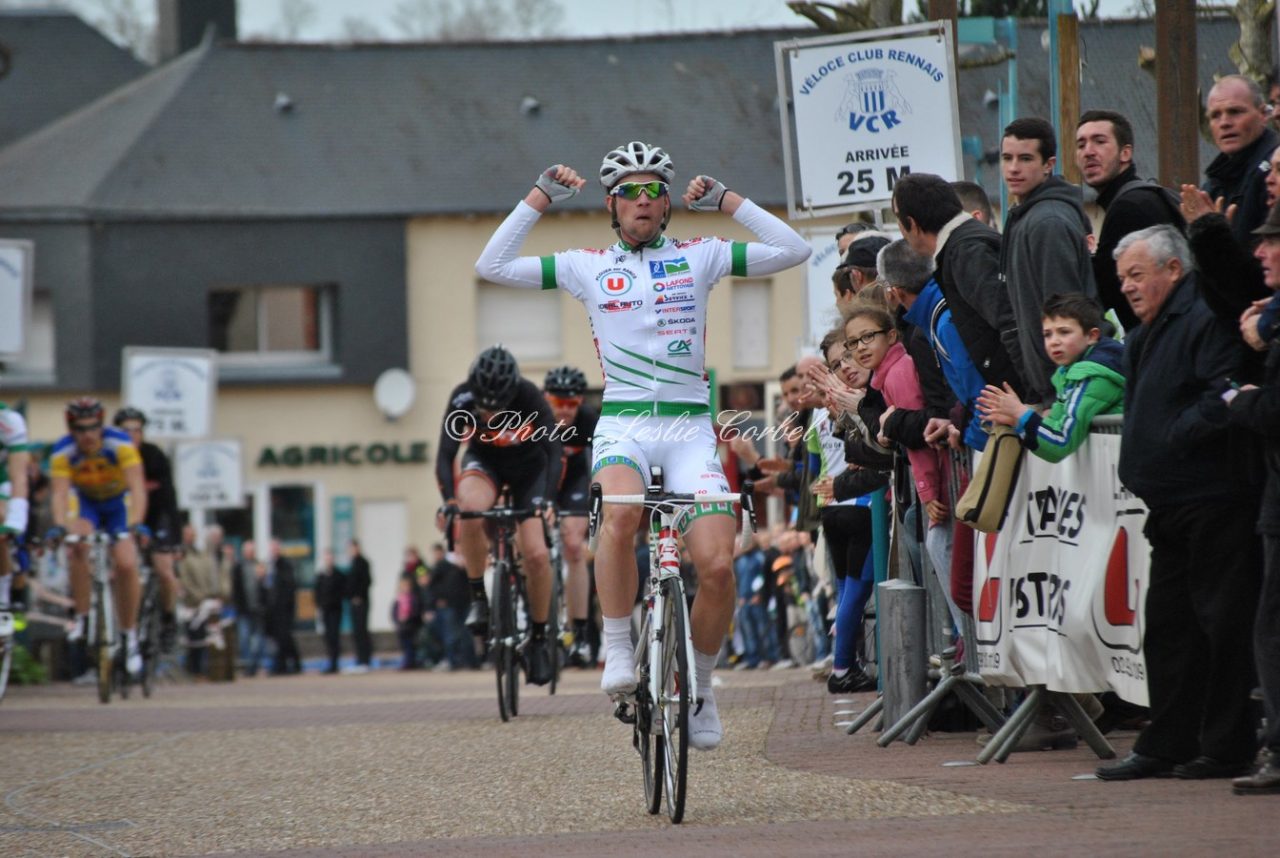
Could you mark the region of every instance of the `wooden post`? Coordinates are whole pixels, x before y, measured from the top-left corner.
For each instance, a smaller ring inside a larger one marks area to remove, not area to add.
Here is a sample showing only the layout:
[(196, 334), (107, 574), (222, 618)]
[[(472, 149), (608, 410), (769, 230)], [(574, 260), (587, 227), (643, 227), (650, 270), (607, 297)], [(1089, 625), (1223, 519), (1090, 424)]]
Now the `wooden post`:
[(952, 22), (953, 44), (953, 61), (958, 74), (959, 66), (959, 58), (958, 47), (959, 43), (958, 24), (958, 5), (957, 0), (929, 0), (928, 7), (928, 20), (948, 20)]
[(1197, 39), (1195, 13), (1195, 0), (1167, 0), (1156, 4), (1156, 82), (1159, 179), (1161, 184), (1175, 189), (1183, 183), (1198, 184), (1199, 172), (1198, 154), (1199, 100), (1197, 89)]
[(1081, 175), (1074, 158), (1075, 129), (1080, 113), (1080, 57), (1078, 23), (1076, 15), (1058, 15), (1059, 43), (1059, 121), (1058, 160), (1063, 178), (1074, 184), (1081, 184)]
[(881, 652), (878, 661), (881, 669), (880, 682), (883, 695), (885, 725), (895, 724), (923, 699), (927, 692), (927, 663), (925, 589), (903, 580), (891, 580), (877, 585), (877, 606)]

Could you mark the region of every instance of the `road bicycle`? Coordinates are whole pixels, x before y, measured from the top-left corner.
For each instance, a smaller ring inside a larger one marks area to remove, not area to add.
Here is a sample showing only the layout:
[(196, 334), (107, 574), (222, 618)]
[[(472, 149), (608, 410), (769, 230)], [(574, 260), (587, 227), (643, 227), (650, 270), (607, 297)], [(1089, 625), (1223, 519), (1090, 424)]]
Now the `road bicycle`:
[(143, 668), (140, 678), (140, 684), (143, 695), (148, 698), (152, 695), (156, 682), (157, 672), (161, 654), (160, 638), (161, 632), (159, 578), (149, 563), (142, 563), (139, 568), (141, 595), (138, 622), (138, 643), (143, 662)]
[(688, 604), (680, 571), (679, 537), (698, 504), (739, 504), (741, 508), (740, 538), (747, 536), (747, 524), (753, 533), (756, 526), (752, 483), (745, 482), (741, 493), (705, 494), (670, 493), (664, 490), (662, 468), (651, 468), (650, 483), (643, 495), (604, 495), (598, 482), (591, 485), (589, 523), (591, 551), (596, 550), (603, 503), (643, 506), (650, 511), (650, 564), (643, 602), (643, 620), (635, 652), (638, 685), (633, 693), (614, 696), (616, 718), (633, 726), (633, 745), (641, 758), (648, 813), (657, 814), (665, 799), (667, 813), (672, 823), (681, 823), (684, 814), (688, 756), (688, 726), (691, 709), (696, 715), (704, 701), (697, 686)]
[[(450, 552), (454, 544), (452, 519), (481, 519), (493, 526), (490, 554), (492, 575), (491, 584), (489, 633), (487, 644), (495, 669), (500, 719), (505, 722), (518, 715), (519, 693), (519, 672), (523, 665), (524, 653), (530, 642), (525, 583), (518, 554), (515, 549), (515, 535), (520, 522), (534, 516), (540, 516), (540, 510), (511, 508), (505, 490), (497, 505), (490, 510), (474, 511), (449, 510), (446, 516), (446, 530)], [(552, 623), (556, 623), (557, 609), (553, 603), (548, 625), (548, 637), (552, 635)], [(544, 522), (544, 538), (551, 539)], [(551, 694), (555, 688), (554, 678), (551, 684)], [(559, 670), (553, 666), (553, 677)]]
[(98, 531), (88, 536), (69, 534), (60, 539), (66, 545), (88, 544), (90, 551), (91, 585), (91, 607), (86, 638), (91, 661), (97, 674), (97, 687), (99, 702), (106, 704), (110, 702), (112, 692), (117, 691), (124, 700), (129, 696), (130, 680), (125, 664), (125, 647), (117, 631), (114, 601), (110, 584), (113, 574), (109, 548), (119, 540), (131, 538), (129, 532), (115, 533)]
[[(0, 701), (2, 701), (6, 692), (11, 669), (18, 620), (8, 604), (0, 612)], [(10, 570), (20, 570), (17, 546), (14, 537), (6, 534), (0, 534), (0, 551), (10, 552)]]
[(550, 693), (555, 694), (562, 667), (567, 663), (573, 634), (566, 593), (567, 568), (563, 548), (563, 538), (560, 525), (566, 518), (582, 518), (587, 516), (587, 512), (556, 509), (555, 514), (556, 525), (548, 528), (548, 540), (550, 567), (552, 572), (552, 589), (550, 610), (548, 616), (547, 635), (552, 644), (552, 679), (550, 683)]

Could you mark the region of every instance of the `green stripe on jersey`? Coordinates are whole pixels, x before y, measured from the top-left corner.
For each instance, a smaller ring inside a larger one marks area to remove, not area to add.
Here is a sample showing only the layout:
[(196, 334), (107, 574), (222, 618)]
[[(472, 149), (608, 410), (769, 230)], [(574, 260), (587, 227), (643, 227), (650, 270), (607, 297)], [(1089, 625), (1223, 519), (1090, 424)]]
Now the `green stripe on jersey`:
[(732, 265), (731, 272), (733, 276), (743, 277), (747, 276), (747, 244), (742, 242), (732, 242), (731, 247)]
[(555, 256), (544, 256), (540, 257), (542, 278), (542, 290), (549, 290), (557, 288)]

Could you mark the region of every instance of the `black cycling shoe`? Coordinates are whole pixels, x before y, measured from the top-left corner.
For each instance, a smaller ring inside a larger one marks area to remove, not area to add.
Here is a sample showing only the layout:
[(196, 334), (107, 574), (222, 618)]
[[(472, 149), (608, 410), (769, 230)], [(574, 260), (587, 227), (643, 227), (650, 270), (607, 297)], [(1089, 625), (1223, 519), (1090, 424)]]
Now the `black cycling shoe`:
[(839, 677), (833, 672), (828, 678), (827, 686), (829, 693), (836, 694), (861, 692), (876, 689), (876, 681), (865, 674), (861, 668), (855, 666)]
[(591, 658), (589, 645), (585, 639), (576, 639), (568, 651), (567, 662), (570, 666), (577, 668), (585, 668), (593, 666)]
[(167, 612), (162, 612), (161, 617), (159, 637), (159, 646), (161, 651), (165, 653), (170, 653), (175, 649), (177, 638), (177, 628), (176, 619), (173, 613)]
[(550, 682), (552, 675), (552, 667), (548, 641), (546, 638), (535, 638), (530, 640), (524, 654), (527, 680), (532, 685), (544, 685)]
[(474, 634), (482, 637), (487, 634), (490, 616), (490, 609), (487, 599), (472, 598), (465, 621), (467, 628)]

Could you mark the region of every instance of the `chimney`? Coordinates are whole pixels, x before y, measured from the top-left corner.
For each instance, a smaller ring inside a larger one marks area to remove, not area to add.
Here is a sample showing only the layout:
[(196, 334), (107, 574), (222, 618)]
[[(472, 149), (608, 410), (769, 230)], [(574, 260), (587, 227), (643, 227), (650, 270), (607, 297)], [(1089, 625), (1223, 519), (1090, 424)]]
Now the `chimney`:
[(207, 30), (212, 26), (214, 38), (234, 40), (237, 36), (236, 0), (158, 0), (158, 20), (157, 37), (159, 62), (163, 63), (198, 46), (203, 39)]

